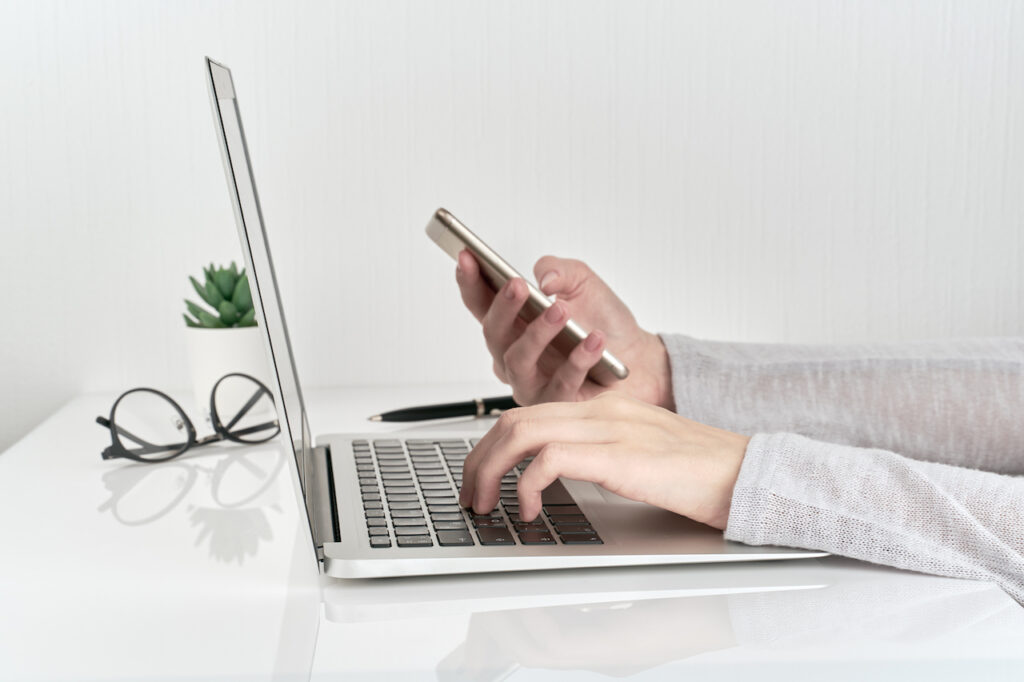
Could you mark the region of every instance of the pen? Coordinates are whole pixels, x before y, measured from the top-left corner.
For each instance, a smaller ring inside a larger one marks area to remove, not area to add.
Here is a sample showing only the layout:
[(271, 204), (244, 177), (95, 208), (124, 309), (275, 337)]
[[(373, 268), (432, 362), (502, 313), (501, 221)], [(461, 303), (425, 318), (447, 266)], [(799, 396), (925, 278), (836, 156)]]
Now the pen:
[(438, 419), (462, 416), (474, 416), (478, 417), (495, 415), (518, 406), (511, 395), (487, 398), (476, 398), (470, 401), (439, 404), (411, 407), (387, 412), (369, 417), (369, 421), (379, 421), (400, 422)]

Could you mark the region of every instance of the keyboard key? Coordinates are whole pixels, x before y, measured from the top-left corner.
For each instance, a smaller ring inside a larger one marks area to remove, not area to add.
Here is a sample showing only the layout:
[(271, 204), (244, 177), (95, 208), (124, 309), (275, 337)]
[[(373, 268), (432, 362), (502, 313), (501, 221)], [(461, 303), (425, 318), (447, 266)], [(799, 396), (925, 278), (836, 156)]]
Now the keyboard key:
[(362, 493), (361, 497), (364, 502), (376, 501), (380, 501), (381, 497), (379, 493), (376, 492), (372, 493)]
[(429, 535), (420, 535), (418, 536), (401, 536), (397, 537), (397, 543), (399, 547), (426, 547), (433, 546), (433, 541)]
[(411, 502), (415, 501), (418, 502), (419, 496), (415, 494), (408, 494), (388, 493), (387, 498), (389, 502)]
[(363, 504), (364, 509), (368, 510), (377, 509), (381, 509), (384, 507), (380, 501), (365, 501)]
[(561, 535), (574, 534), (587, 534), (596, 532), (591, 525), (587, 524), (585, 525), (555, 526), (555, 531)]
[(436, 512), (440, 513), (443, 512), (458, 512), (462, 509), (456, 504), (439, 504), (428, 500), (427, 505), (428, 508), (432, 514)]
[(392, 518), (422, 518), (422, 509), (418, 506), (404, 509), (392, 509), (391, 514)]
[(452, 492), (451, 484), (446, 482), (442, 483), (422, 483), (422, 481), (420, 486), (422, 490), (427, 491), (446, 491), (450, 493)]
[(474, 544), (472, 537), (468, 530), (438, 530), (437, 534), (438, 544), (441, 546), (465, 546)]
[(393, 501), (389, 500), (389, 507), (392, 511), (397, 510), (407, 510), (411, 509), (420, 510), (422, 505), (417, 501)]
[(576, 504), (569, 504), (565, 505), (543, 505), (543, 511), (550, 516), (553, 515), (582, 515), (582, 512)]
[(512, 525), (517, 532), (530, 531), (547, 531), (548, 529), (546, 525), (541, 522), (535, 522), (530, 524), (518, 523)]
[(448, 481), (447, 476), (441, 475), (421, 475), (423, 476), (418, 476), (418, 480), (422, 483), (435, 483), (440, 482), (447, 483)]
[(361, 485), (361, 493), (370, 493), (370, 494), (378, 492), (378, 488), (376, 484), (372, 485)]
[(554, 537), (548, 531), (530, 530), (525, 530), (519, 533), (519, 538), (523, 545), (556, 544)]
[(368, 530), (370, 536), (389, 536), (390, 532), (387, 527), (369, 527)]
[(364, 511), (367, 518), (383, 518), (385, 515), (383, 509), (368, 509)]
[(415, 486), (402, 486), (385, 484), (384, 489), (386, 494), (389, 498), (394, 494), (408, 494), (417, 492)]
[(387, 520), (382, 518), (370, 518), (365, 520), (368, 527), (380, 526), (387, 527)]
[(463, 517), (461, 513), (454, 512), (441, 512), (437, 513), (431, 513), (432, 520), (437, 521), (462, 521)]
[(380, 548), (391, 547), (391, 542), (390, 537), (378, 536), (376, 537), (370, 537), (370, 543), (371, 547), (376, 548)]
[(474, 525), (479, 528), (487, 527), (494, 528), (503, 528), (507, 527), (503, 518), (474, 517), (473, 520)]
[(464, 521), (461, 520), (457, 521), (435, 521), (433, 523), (435, 530), (457, 530), (466, 529), (467, 527)]
[(549, 517), (552, 523), (556, 525), (576, 525), (587, 524), (589, 523), (585, 516), (581, 515), (560, 515), (562, 514), (555, 515), (549, 514)]
[(408, 536), (425, 535), (429, 534), (427, 527), (422, 525), (416, 525), (418, 526), (399, 527), (395, 529), (395, 536)]
[(598, 537), (596, 533), (591, 532), (589, 533), (565, 533), (560, 536), (563, 543), (568, 545), (573, 544), (603, 544), (603, 541)]
[(515, 542), (511, 534), (507, 528), (479, 527), (477, 531), (480, 541), (482, 545), (513, 545)]
[(430, 498), (429, 502), (433, 503), (452, 504), (457, 504), (457, 500), (455, 498), (451, 489), (446, 490), (428, 490), (423, 493), (425, 498)]
[(523, 520), (521, 516), (517, 513), (513, 513), (509, 512), (509, 520), (516, 524), (538, 524), (544, 525), (542, 519), (538, 516), (532, 521), (528, 522)]
[(417, 527), (424, 526), (425, 522), (424, 517), (407, 517), (409, 518), (400, 517), (398, 518), (392, 518), (392, 523), (396, 528), (405, 527)]

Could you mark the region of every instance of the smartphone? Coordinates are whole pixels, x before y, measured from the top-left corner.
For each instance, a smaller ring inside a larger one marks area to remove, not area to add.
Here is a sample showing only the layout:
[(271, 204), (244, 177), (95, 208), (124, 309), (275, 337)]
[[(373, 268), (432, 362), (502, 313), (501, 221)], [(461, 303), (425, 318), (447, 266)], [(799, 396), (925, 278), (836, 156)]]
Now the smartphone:
[[(553, 304), (532, 282), (519, 273), (447, 210), (439, 208), (426, 226), (426, 233), (440, 248), (456, 260), (463, 249), (467, 249), (474, 255), (480, 266), (482, 276), (496, 292), (511, 278), (518, 277), (526, 282), (530, 294), (518, 315), (526, 322), (532, 321)], [(602, 385), (608, 386), (628, 376), (628, 368), (606, 349), (600, 360), (588, 373), (589, 378)], [(570, 319), (550, 345), (566, 356), (589, 334), (580, 325)]]

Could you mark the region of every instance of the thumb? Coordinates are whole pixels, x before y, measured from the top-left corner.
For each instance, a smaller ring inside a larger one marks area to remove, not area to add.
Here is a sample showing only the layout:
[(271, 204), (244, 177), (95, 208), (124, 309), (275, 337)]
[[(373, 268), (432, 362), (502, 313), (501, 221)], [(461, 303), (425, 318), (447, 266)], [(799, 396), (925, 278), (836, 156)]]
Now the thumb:
[(540, 258), (534, 266), (534, 273), (538, 286), (545, 295), (551, 295), (556, 294), (569, 295), (583, 287), (589, 281), (596, 278), (593, 272), (583, 261), (559, 258), (555, 256), (548, 255)]

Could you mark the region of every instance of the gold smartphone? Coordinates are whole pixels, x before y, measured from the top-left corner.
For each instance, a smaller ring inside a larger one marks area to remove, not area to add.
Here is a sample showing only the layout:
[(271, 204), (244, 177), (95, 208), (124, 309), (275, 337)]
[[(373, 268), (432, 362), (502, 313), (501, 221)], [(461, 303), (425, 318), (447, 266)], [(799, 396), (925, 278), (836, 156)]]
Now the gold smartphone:
[[(519, 273), (447, 210), (439, 208), (426, 226), (426, 234), (455, 260), (463, 249), (467, 249), (473, 254), (480, 265), (482, 276), (496, 292), (510, 279), (516, 277), (522, 278), (528, 286), (529, 296), (518, 315), (529, 323), (553, 304), (532, 282)], [(628, 376), (628, 368), (606, 349), (599, 362), (589, 371), (588, 376), (594, 381), (602, 385), (609, 386)], [(586, 338), (588, 332), (570, 319), (551, 344), (566, 357), (576, 345)]]

